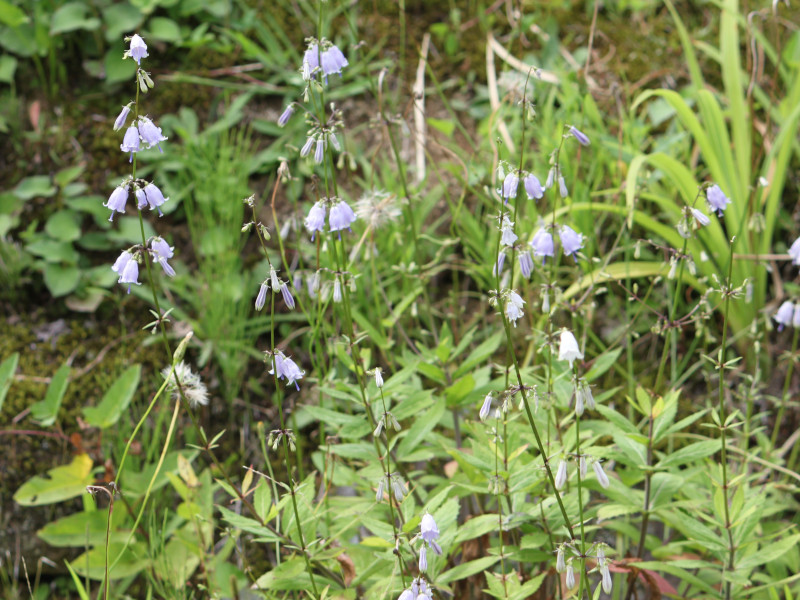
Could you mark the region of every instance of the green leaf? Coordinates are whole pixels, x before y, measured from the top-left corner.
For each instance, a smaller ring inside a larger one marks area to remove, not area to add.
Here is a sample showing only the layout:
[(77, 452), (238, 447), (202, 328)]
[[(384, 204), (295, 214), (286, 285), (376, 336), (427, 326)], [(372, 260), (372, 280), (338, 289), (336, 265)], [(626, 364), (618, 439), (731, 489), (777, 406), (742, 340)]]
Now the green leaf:
[(56, 187), (52, 185), (50, 177), (42, 175), (43, 176), (33, 176), (23, 179), (14, 189), (14, 194), (19, 198), (26, 201), (39, 197), (50, 197), (56, 194)]
[(471, 352), (469, 356), (462, 362), (454, 373), (454, 377), (460, 377), (464, 374), (472, 370), (472, 368), (486, 360), (495, 353), (504, 338), (504, 332), (501, 331), (496, 333), (487, 339)]
[(414, 423), (400, 443), (397, 449), (397, 453), (399, 460), (403, 460), (410, 455), (438, 423), (445, 411), (445, 402), (443, 398), (437, 398), (434, 404), (426, 413), (415, 420)]
[(50, 292), (55, 297), (60, 297), (68, 294), (77, 288), (80, 281), (81, 271), (76, 267), (72, 265), (64, 265), (52, 263), (48, 263), (43, 270), (44, 281)]
[(6, 0), (0, 0), (0, 22), (13, 28), (29, 22), (29, 18), (22, 9), (12, 4)]
[(19, 353), (15, 353), (0, 364), (0, 412), (2, 409), (6, 395), (13, 381), (13, 376), (17, 368), (19, 357)]
[[(142, 11), (127, 2), (116, 2), (109, 6), (103, 9), (103, 16), (105, 37), (108, 42), (114, 42), (123, 38), (126, 33), (130, 31), (137, 31), (143, 19)], [(118, 54), (118, 59), (122, 60), (122, 55)]]
[(709, 440), (692, 444), (673, 452), (665, 457), (657, 463), (657, 468), (666, 468), (685, 464), (714, 454), (721, 449), (721, 440)]
[(98, 28), (100, 24), (100, 20), (94, 17), (87, 16), (88, 10), (88, 6), (82, 2), (73, 2), (64, 5), (59, 8), (53, 13), (51, 21), (50, 30), (50, 34), (57, 34), (82, 29), (93, 30)]
[(268, 528), (262, 525), (256, 520), (243, 516), (221, 506), (216, 507), (220, 512), (224, 520), (229, 523), (237, 529), (258, 535), (262, 540), (269, 541), (280, 541), (280, 538), (276, 535)]
[(118, 377), (105, 394), (97, 407), (84, 407), (83, 413), (86, 420), (90, 425), (104, 429), (114, 425), (129, 405), (139, 383), (142, 366), (137, 364), (129, 368)]
[[(90, 546), (101, 546), (105, 544), (108, 515), (108, 508), (97, 510), (83, 511), (63, 517), (49, 523), (37, 532), (37, 536), (51, 546), (60, 547), (85, 547), (86, 543)], [(123, 543), (131, 533), (127, 530), (116, 531), (118, 527), (124, 523), (128, 517), (126, 511), (112, 511), (112, 524), (110, 538), (112, 543)]]
[(462, 579), (483, 571), (490, 567), (500, 560), (500, 556), (488, 556), (461, 564), (447, 571), (436, 578), (436, 584), (445, 584)]
[(430, 117), (427, 120), (427, 124), (434, 129), (439, 131), (448, 137), (452, 137), (455, 128), (455, 124), (452, 120), (437, 119)]
[(132, 80), (136, 71), (137, 65), (133, 60), (129, 59), (122, 60), (123, 52), (122, 46), (114, 46), (107, 51), (104, 60), (105, 81), (110, 84), (124, 82)]
[(622, 347), (602, 353), (596, 360), (595, 360), (590, 370), (586, 373), (585, 378), (590, 382), (596, 379), (608, 371), (617, 361), (622, 351)]
[(55, 422), (57, 415), (59, 409), (69, 382), (69, 376), (72, 368), (67, 364), (63, 364), (56, 372), (52, 378), (44, 399), (31, 405), (30, 409), (32, 417), (36, 420), (43, 426), (50, 426)]
[(493, 531), (497, 530), (499, 525), (497, 514), (484, 514), (471, 518), (458, 528), (458, 531), (453, 541), (453, 545), (464, 541), (472, 539)]
[(81, 600), (90, 600), (90, 597), (85, 588), (83, 582), (77, 572), (74, 570), (69, 561), (65, 559), (64, 561), (72, 579), (72, 581), (78, 593)]
[(76, 264), (79, 257), (77, 252), (74, 248), (71, 243), (54, 241), (46, 238), (45, 234), (37, 235), (33, 241), (26, 245), (25, 249), (32, 254), (41, 258), (50, 263), (61, 263)]
[(31, 478), (18, 489), (13, 498), (19, 504), (23, 506), (38, 506), (56, 503), (76, 497), (86, 492), (85, 487), (94, 482), (91, 473), (93, 462), (87, 454), (81, 454), (74, 457), (71, 463), (50, 469), (45, 477), (37, 475)]
[(736, 563), (736, 569), (750, 569), (760, 565), (769, 563), (779, 558), (788, 551), (797, 546), (800, 541), (800, 534), (795, 534), (776, 541), (762, 544), (758, 551), (753, 554), (742, 559)]
[(80, 215), (70, 210), (61, 210), (51, 215), (47, 221), (45, 227), (45, 231), (52, 237), (58, 240), (67, 242), (76, 240), (81, 236)]
[[(147, 558), (148, 552), (145, 543), (133, 543), (126, 548), (124, 543), (117, 543), (108, 545), (108, 554), (109, 562), (115, 565), (110, 574), (111, 579), (119, 579), (133, 576), (145, 569), (151, 564), (151, 559)], [(74, 559), (72, 563), (75, 570), (82, 576), (86, 576), (95, 580), (101, 580), (105, 578), (106, 554), (106, 548), (100, 545)]]
[(3, 54), (0, 58), (0, 82), (10, 84), (14, 81), (14, 77), (18, 63), (16, 58), (8, 54)]
[(149, 33), (149, 37), (158, 40), (173, 43), (181, 43), (182, 37), (179, 25), (171, 19), (163, 17), (154, 17), (148, 23), (147, 28)]

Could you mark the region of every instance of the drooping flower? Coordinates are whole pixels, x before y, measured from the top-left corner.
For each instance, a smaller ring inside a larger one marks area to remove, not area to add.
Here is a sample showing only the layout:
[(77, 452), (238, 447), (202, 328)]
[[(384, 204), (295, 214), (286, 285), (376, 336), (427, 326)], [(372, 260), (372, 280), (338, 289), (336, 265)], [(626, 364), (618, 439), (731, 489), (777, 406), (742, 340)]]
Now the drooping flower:
[(349, 230), (352, 223), (357, 220), (357, 216), (346, 202), (340, 199), (330, 210), (329, 221), (329, 225), (330, 231), (339, 231), (345, 228)]
[(105, 206), (111, 210), (111, 215), (108, 221), (113, 221), (114, 212), (124, 213), (125, 212), (128, 195), (128, 184), (116, 187), (110, 196)]
[(579, 349), (577, 341), (573, 333), (566, 329), (563, 329), (560, 336), (559, 356), (558, 357), (559, 360), (565, 360), (569, 362), (571, 369), (575, 360), (582, 360), (584, 356)]
[(418, 565), (420, 573), (426, 571), (428, 567), (427, 558), (427, 549), (425, 545), (423, 545), (420, 550), (419, 557), (419, 563)]
[(556, 570), (560, 573), (564, 572), (566, 570), (565, 553), (565, 549), (563, 544), (558, 547), (557, 554)]
[(159, 207), (169, 200), (169, 196), (165, 198), (161, 190), (152, 183), (148, 183), (143, 189), (137, 189), (135, 193), (137, 200), (137, 205), (139, 209), (142, 209), (149, 204), (151, 210), (156, 209), (161, 217), (164, 214)]
[(574, 568), (571, 561), (567, 566), (565, 578), (565, 583), (568, 590), (574, 589), (576, 582)]
[(590, 145), (590, 141), (588, 137), (584, 133), (573, 126), (570, 126), (569, 133), (576, 138), (581, 145), (586, 146)]
[(128, 288), (127, 293), (130, 293), (131, 288), (131, 284), (142, 285), (138, 281), (138, 262), (132, 258), (126, 262), (118, 280), (118, 283), (128, 284)]
[(307, 48), (304, 54), (302, 69), (302, 75), (304, 80), (308, 80), (315, 75), (320, 66), (319, 59), (320, 60), (318, 43), (314, 42)]
[(608, 488), (610, 483), (608, 478), (606, 474), (603, 469), (602, 465), (599, 461), (595, 461), (592, 465), (596, 476), (600, 485), (604, 488)]
[(481, 408), (479, 412), (479, 417), (481, 421), (485, 421), (489, 414), (491, 409), (493, 398), (491, 391), (485, 397)]
[(326, 134), (326, 138), (328, 142), (332, 145), (337, 152), (341, 152), (341, 147), (337, 137), (334, 132), (331, 131)]
[(518, 172), (512, 171), (506, 175), (503, 182), (502, 192), (502, 196), (508, 204), (509, 198), (516, 198), (519, 180)]
[(295, 109), (293, 104), (289, 104), (280, 116), (277, 123), (280, 127), (284, 127), (288, 122), (293, 114)]
[(151, 240), (150, 246), (155, 260), (159, 263), (166, 274), (171, 277), (175, 277), (175, 270), (168, 264), (167, 260), (173, 256), (174, 252), (174, 248), (169, 246), (169, 245), (163, 238), (157, 237)]
[(262, 310), (265, 304), (268, 287), (264, 281), (260, 286), (258, 294), (255, 303), (255, 309), (258, 311)]
[(567, 225), (562, 225), (559, 232), (562, 248), (566, 256), (572, 256), (577, 263), (576, 253), (583, 248), (583, 236), (575, 231)]
[(543, 197), (544, 191), (538, 178), (533, 173), (528, 173), (523, 180), (524, 187), (529, 200), (532, 199), (539, 199)]
[(510, 291), (507, 295), (505, 307), (505, 314), (508, 320), (516, 327), (516, 322), (524, 315), (523, 308), (525, 302), (515, 291)]
[(286, 283), (282, 283), (280, 287), (280, 291), (282, 295), (283, 299), (285, 303), (289, 309), (295, 309), (295, 301)]
[(134, 257), (128, 250), (122, 252), (115, 262), (111, 269), (115, 272), (121, 277), (125, 267), (129, 261)]
[(610, 570), (608, 566), (604, 564), (601, 568), (601, 577), (602, 575), (601, 584), (602, 588), (605, 593), (610, 595), (612, 590), (612, 579), (610, 574)]
[(530, 243), (534, 257), (542, 257), (542, 263), (544, 264), (546, 257), (554, 257), (554, 243), (552, 234), (547, 231), (543, 226), (536, 233)]
[(569, 193), (567, 186), (563, 177), (559, 173), (558, 179), (560, 197), (565, 198), (569, 195)]
[(304, 373), (291, 358), (285, 356), (282, 351), (276, 350), (273, 354), (273, 361), (271, 361), (273, 367), (268, 373), (276, 375), (278, 379), (286, 378), (288, 385), (294, 383), (299, 392), (299, 387), (298, 380), (302, 379)]
[(398, 598), (398, 600), (416, 600), (417, 597), (411, 590), (407, 589), (405, 589)]
[(314, 157), (316, 164), (322, 164), (324, 157), (324, 148), (325, 146), (324, 139), (321, 135), (316, 142), (316, 147)]
[(562, 489), (566, 482), (567, 478), (567, 463), (565, 459), (561, 459), (559, 463), (556, 475), (554, 479), (556, 489)]
[(277, 272), (273, 265), (270, 264), (269, 272), (270, 284), (274, 293), (277, 293), (280, 288), (281, 283), (278, 277)]
[(717, 213), (718, 217), (722, 217), (725, 210), (730, 201), (726, 196), (718, 185), (715, 184), (706, 190), (706, 194), (708, 203), (712, 211)]
[(169, 138), (163, 136), (161, 128), (156, 126), (151, 120), (145, 117), (140, 117), (139, 122), (139, 133), (143, 141), (148, 145), (148, 149), (149, 149), (156, 145), (163, 154), (163, 150), (160, 145), (160, 142), (165, 141)]
[(139, 130), (135, 125), (131, 125), (126, 131), (120, 149), (124, 152), (130, 152), (129, 162), (132, 162), (133, 154), (140, 150)]
[(307, 139), (300, 151), (300, 157), (307, 157), (315, 143), (316, 139), (314, 135), (310, 135)]
[(505, 249), (501, 248), (496, 262), (493, 268), (492, 276), (496, 276), (502, 272), (506, 256), (505, 253)]
[(784, 327), (790, 325), (792, 321), (795, 309), (794, 304), (790, 301), (784, 301), (779, 308), (773, 318), (778, 324), (778, 331), (782, 331)]
[(336, 74), (341, 75), (341, 70), (349, 65), (345, 56), (337, 46), (331, 45), (328, 49), (323, 52), (321, 58), (321, 67), (326, 80), (329, 75)]
[(436, 554), (440, 555), (442, 554), (442, 550), (437, 541), (440, 534), (433, 516), (426, 512), (422, 518), (420, 527), (421, 529), (421, 536), (424, 542), (428, 544), (433, 549)]
[(788, 253), (792, 259), (792, 264), (800, 266), (800, 237), (794, 241), (789, 249)]
[(793, 314), (792, 323), (792, 328), (800, 329), (800, 303), (795, 305)]
[(322, 201), (318, 201), (313, 205), (304, 221), (305, 226), (311, 235), (311, 239), (313, 242), (317, 231), (323, 231), (324, 228), (326, 212), (324, 203)]
[(382, 388), (384, 384), (384, 381), (382, 375), (382, 370), (379, 366), (374, 369), (375, 383), (377, 388)]
[(142, 37), (135, 33), (130, 40), (130, 47), (127, 55), (131, 56), (136, 61), (137, 65), (141, 65), (141, 59), (148, 57), (147, 46)]
[(519, 260), (521, 274), (526, 278), (529, 278), (534, 267), (534, 264), (529, 251), (525, 250), (521, 250), (518, 255), (518, 262)]
[(691, 213), (695, 220), (698, 226), (707, 226), (710, 222), (710, 218), (697, 208), (690, 208)]
[(580, 478), (585, 481), (587, 474), (587, 463), (585, 455), (581, 455), (579, 461), (579, 468)]
[(575, 403), (575, 412), (578, 417), (582, 416), (584, 412), (584, 396), (582, 391), (580, 387), (576, 386), (574, 391)]
[(509, 220), (508, 216), (504, 215), (502, 220), (501, 231), (501, 243), (508, 247), (512, 247), (518, 238), (518, 236), (514, 233), (513, 229), (514, 223)]
[(113, 130), (116, 131), (122, 128), (125, 124), (127, 117), (131, 110), (130, 105), (127, 105), (122, 108), (122, 110), (119, 114), (114, 123)]

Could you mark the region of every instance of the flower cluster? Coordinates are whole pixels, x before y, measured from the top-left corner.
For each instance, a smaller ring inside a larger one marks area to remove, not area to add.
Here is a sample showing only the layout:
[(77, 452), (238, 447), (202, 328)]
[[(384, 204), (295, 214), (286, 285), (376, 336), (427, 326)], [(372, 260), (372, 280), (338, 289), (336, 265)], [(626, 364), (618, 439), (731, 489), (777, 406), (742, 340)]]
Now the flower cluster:
[(429, 588), (425, 580), (420, 577), (413, 579), (410, 587), (402, 592), (398, 598), (398, 600), (432, 600), (432, 592)]
[(790, 301), (784, 301), (780, 306), (773, 318), (778, 324), (778, 330), (782, 331), (786, 325), (795, 328), (800, 328), (800, 303), (796, 304)]
[[(312, 236), (313, 241), (317, 231), (323, 231), (327, 214), (328, 219), (329, 231), (334, 232), (339, 232), (343, 229), (350, 229), (351, 224), (356, 221), (358, 217), (355, 213), (345, 201), (338, 198), (326, 198), (315, 203), (310, 210), (304, 221), (305, 227)], [(329, 213), (325, 212), (327, 207), (331, 207)]]
[(299, 384), (297, 383), (305, 374), (291, 358), (285, 356), (283, 352), (279, 350), (271, 352), (267, 351), (265, 354), (272, 368), (268, 373), (272, 375), (276, 375), (277, 379), (286, 379), (287, 385), (294, 383), (299, 392)]
[(421, 538), (422, 542), (419, 553), (419, 572), (426, 572), (428, 567), (427, 556), (427, 551), (428, 547), (433, 550), (435, 554), (442, 555), (442, 551), (441, 547), (438, 543), (438, 539), (440, 534), (438, 527), (432, 515), (427, 512), (422, 516), (420, 527), (420, 532), (417, 537)]
[(505, 200), (506, 204), (511, 198), (516, 198), (520, 180), (522, 180), (524, 189), (529, 200), (534, 199), (538, 200), (543, 197), (545, 189), (542, 186), (538, 178), (532, 173), (513, 169), (503, 176), (501, 170), (501, 177), (503, 180), (502, 188), (498, 191)]
[(326, 83), (329, 75), (338, 74), (341, 76), (341, 70), (349, 65), (348, 61), (340, 49), (329, 41), (324, 39), (319, 42), (310, 38), (307, 49), (304, 54), (301, 70), (302, 74), (304, 80), (309, 80), (316, 77), (321, 70)]
[(283, 281), (277, 276), (277, 272), (274, 267), (270, 264), (269, 276), (261, 284), (256, 298), (255, 305), (256, 310), (260, 311), (265, 306), (267, 291), (271, 287), (274, 294), (281, 293), (285, 303), (290, 310), (295, 308), (295, 300), (288, 286), (288, 282)]

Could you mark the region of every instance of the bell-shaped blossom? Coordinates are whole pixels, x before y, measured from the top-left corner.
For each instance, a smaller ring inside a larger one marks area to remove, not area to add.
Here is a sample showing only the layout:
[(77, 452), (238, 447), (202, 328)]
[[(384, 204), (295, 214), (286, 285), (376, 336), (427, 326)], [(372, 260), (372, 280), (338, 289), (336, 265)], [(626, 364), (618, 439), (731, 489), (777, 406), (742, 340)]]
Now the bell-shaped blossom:
[(792, 244), (789, 249), (788, 253), (792, 259), (792, 263), (795, 265), (800, 266), (800, 236)]
[(792, 327), (797, 328), (795, 329), (800, 329), (800, 303), (795, 305), (793, 314), (792, 323)]
[(575, 575), (574, 568), (571, 562), (567, 566), (565, 578), (565, 584), (567, 589), (570, 590), (574, 588), (576, 584), (576, 580)]
[(140, 145), (139, 130), (134, 124), (126, 130), (120, 149), (124, 152), (129, 152), (130, 154), (129, 162), (132, 162), (134, 152), (135, 153), (140, 151)]
[(506, 256), (505, 253), (505, 249), (501, 248), (496, 262), (493, 268), (492, 275), (495, 276), (502, 272)]
[(610, 570), (608, 566), (604, 564), (601, 568), (601, 577), (602, 575), (601, 584), (602, 588), (605, 594), (610, 595), (612, 591), (612, 579), (610, 574)]
[(121, 277), (125, 267), (130, 260), (132, 260), (133, 256), (128, 250), (122, 252), (116, 260), (114, 264), (111, 268), (115, 272)]
[(412, 592), (411, 590), (407, 589), (405, 589), (398, 598), (398, 600), (415, 600), (417, 599), (417, 595)]
[(710, 218), (697, 208), (690, 208), (691, 213), (695, 220), (698, 226), (707, 226), (710, 222)]
[(128, 288), (127, 292), (130, 293), (131, 288), (131, 284), (140, 285), (138, 278), (139, 269), (137, 260), (132, 258), (127, 261), (121, 272), (118, 283), (128, 284)]
[(330, 142), (333, 147), (337, 152), (341, 152), (341, 146), (337, 137), (334, 132), (327, 132), (326, 137), (327, 141)]
[(586, 146), (590, 145), (590, 141), (588, 137), (584, 133), (572, 125), (569, 129), (569, 133), (576, 138), (581, 145)]
[(491, 392), (485, 396), (483, 403), (479, 412), (479, 417), (481, 421), (485, 421), (489, 414), (491, 409), (493, 398)]
[(156, 145), (162, 153), (163, 151), (160, 145), (160, 142), (165, 141), (169, 138), (163, 136), (161, 128), (156, 126), (151, 120), (143, 116), (139, 121), (139, 133), (143, 141), (148, 145), (148, 149), (149, 149)]
[(584, 356), (579, 349), (577, 341), (574, 335), (568, 329), (563, 329), (560, 336), (559, 354), (558, 359), (568, 361), (571, 369), (575, 360), (582, 360)]
[(603, 469), (602, 465), (599, 461), (595, 461), (592, 465), (596, 476), (600, 485), (604, 488), (608, 488), (610, 483), (608, 478), (606, 474)]
[(522, 276), (526, 278), (529, 278), (534, 268), (534, 264), (529, 251), (525, 250), (521, 250), (518, 255), (518, 259)]
[(584, 412), (585, 408), (584, 401), (584, 396), (582, 391), (580, 387), (576, 387), (574, 391), (575, 403), (575, 412), (578, 417), (582, 416)]
[(318, 44), (315, 42), (308, 47), (304, 54), (302, 68), (303, 80), (309, 80), (313, 75), (314, 77), (316, 72), (320, 67), (320, 53)]
[(260, 286), (258, 294), (255, 303), (255, 309), (258, 311), (262, 310), (265, 304), (267, 293), (268, 287), (265, 281)]
[(784, 327), (792, 324), (793, 317), (795, 309), (794, 304), (790, 301), (784, 301), (779, 308), (773, 318), (778, 324), (778, 331), (782, 331)]
[(518, 172), (512, 171), (506, 175), (503, 182), (502, 191), (502, 197), (506, 200), (506, 204), (510, 198), (515, 198), (517, 194), (519, 179)]
[(337, 46), (331, 45), (328, 49), (323, 52), (321, 58), (321, 67), (327, 81), (327, 76), (334, 74), (341, 74), (342, 69), (348, 66), (348, 62), (345, 56)]
[(122, 128), (125, 124), (128, 116), (131, 110), (130, 105), (127, 105), (122, 108), (122, 110), (119, 114), (114, 123), (113, 130), (116, 131)]
[(316, 146), (315, 150), (314, 159), (317, 164), (322, 164), (324, 157), (324, 152), (325, 144), (324, 139), (321, 135), (316, 142)]
[(558, 171), (558, 167), (554, 166), (549, 169), (545, 184), (545, 189), (550, 189), (553, 185), (555, 181)]
[(556, 475), (554, 479), (556, 489), (562, 489), (566, 482), (567, 478), (567, 463), (565, 459), (561, 459), (558, 466)]
[(505, 306), (505, 314), (507, 319), (516, 327), (516, 322), (524, 315), (523, 308), (525, 302), (515, 291), (510, 291), (507, 296)]
[(161, 217), (164, 214), (159, 207), (169, 200), (169, 196), (165, 198), (162, 192), (157, 186), (152, 183), (148, 183), (143, 189), (137, 189), (135, 193), (137, 200), (137, 205), (139, 209), (142, 209), (149, 205), (151, 210), (156, 209)]
[(706, 190), (706, 195), (709, 206), (713, 212), (717, 213), (718, 217), (722, 217), (725, 210), (730, 201), (718, 185), (715, 184)]
[(420, 573), (427, 571), (428, 566), (427, 559), (427, 549), (425, 545), (423, 545), (420, 550), (419, 555), (419, 561), (418, 565)]
[(158, 237), (151, 239), (150, 246), (154, 259), (159, 263), (166, 274), (171, 277), (175, 277), (175, 270), (167, 263), (168, 259), (172, 258), (174, 253), (174, 248), (169, 246), (169, 245), (163, 238)]
[(136, 61), (137, 65), (141, 65), (141, 59), (148, 57), (147, 46), (142, 37), (135, 33), (130, 40), (130, 47), (127, 55), (131, 56)]
[(533, 173), (528, 173), (523, 180), (524, 187), (529, 200), (532, 199), (539, 199), (543, 197), (544, 191), (538, 178)]
[(561, 197), (566, 198), (569, 194), (569, 192), (563, 176), (559, 175), (558, 177), (559, 191)]
[(509, 220), (507, 216), (503, 216), (501, 228), (501, 244), (511, 248), (519, 237), (514, 233), (513, 229), (514, 223)]
[(554, 257), (554, 243), (552, 234), (547, 231), (543, 226), (536, 233), (530, 243), (534, 257), (542, 257), (542, 263), (544, 264), (546, 257)]
[(314, 135), (310, 135), (307, 139), (300, 151), (300, 157), (307, 157), (315, 143), (316, 139)]
[(559, 234), (563, 251), (566, 256), (572, 256), (577, 263), (577, 257), (574, 255), (583, 248), (583, 236), (568, 226), (562, 225), (559, 231)]
[(280, 287), (280, 291), (282, 295), (283, 299), (285, 303), (289, 309), (295, 309), (295, 301), (286, 283), (282, 283)]
[(382, 376), (382, 370), (379, 366), (374, 369), (375, 383), (377, 388), (382, 388), (384, 384), (384, 380)]
[(345, 228), (349, 230), (352, 223), (357, 220), (357, 216), (347, 203), (340, 199), (330, 210), (329, 221), (329, 225), (330, 231), (339, 231)]
[(421, 536), (424, 542), (433, 549), (436, 554), (440, 555), (442, 554), (442, 550), (437, 541), (439, 537), (440, 533), (433, 516), (426, 512), (423, 516), (421, 522)]
[(304, 375), (304, 373), (291, 358), (286, 357), (280, 350), (276, 350), (272, 356), (274, 362), (273, 367), (268, 374), (276, 374), (278, 379), (287, 379), (287, 385), (294, 383), (299, 392), (299, 384), (297, 383)]
[(336, 277), (333, 284), (333, 292), (332, 297), (334, 303), (340, 303), (342, 300), (342, 290), (340, 278)]
[(565, 553), (565, 549), (563, 545), (559, 545), (557, 552), (557, 556), (556, 569), (558, 573), (562, 573), (566, 570)]
[(322, 201), (318, 201), (313, 205), (305, 219), (304, 224), (306, 228), (311, 235), (311, 239), (313, 242), (317, 231), (323, 231), (324, 228), (326, 212), (324, 203)]
[(278, 120), (278, 125), (283, 128), (288, 122), (293, 114), (295, 109), (293, 104), (290, 104), (283, 112), (280, 116)]
[(124, 213), (125, 212), (128, 195), (128, 185), (118, 186), (111, 194), (105, 206), (111, 210), (111, 215), (108, 221), (113, 221), (114, 212)]

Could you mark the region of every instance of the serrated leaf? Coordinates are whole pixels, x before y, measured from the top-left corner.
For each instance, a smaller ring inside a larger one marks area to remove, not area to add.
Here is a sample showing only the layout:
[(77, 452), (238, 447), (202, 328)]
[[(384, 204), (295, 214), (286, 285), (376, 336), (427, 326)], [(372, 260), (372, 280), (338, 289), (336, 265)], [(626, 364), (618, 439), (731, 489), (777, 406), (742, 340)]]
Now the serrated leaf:
[(46, 476), (34, 476), (21, 486), (14, 495), (14, 500), (19, 504), (25, 506), (37, 506), (51, 504), (74, 498), (86, 492), (86, 486), (94, 482), (91, 473), (93, 462), (87, 454), (80, 454), (75, 456), (70, 464), (59, 466), (49, 470)]
[(117, 423), (122, 414), (128, 407), (139, 384), (142, 366), (137, 364), (129, 368), (118, 377), (106, 392), (97, 407), (84, 407), (83, 412), (85, 420), (91, 425), (103, 429), (107, 428)]

